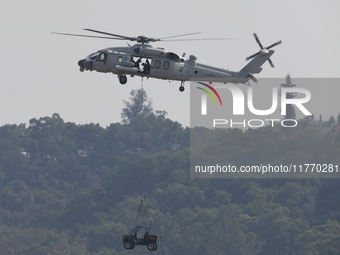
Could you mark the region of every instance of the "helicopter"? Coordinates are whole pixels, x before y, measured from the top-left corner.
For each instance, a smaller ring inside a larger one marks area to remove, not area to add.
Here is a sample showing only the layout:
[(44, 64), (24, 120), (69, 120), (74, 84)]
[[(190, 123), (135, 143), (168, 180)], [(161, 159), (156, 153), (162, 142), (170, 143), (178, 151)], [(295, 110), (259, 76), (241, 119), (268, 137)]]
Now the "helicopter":
[(95, 38), (121, 40), (138, 42), (134, 45), (130, 45), (123, 47), (112, 47), (99, 50), (78, 61), (80, 71), (95, 71), (103, 73), (112, 73), (117, 75), (121, 84), (126, 84), (128, 75), (132, 77), (136, 76), (174, 81), (181, 81), (179, 91), (184, 92), (184, 83), (187, 81), (196, 81), (212, 83), (212, 82), (242, 84), (249, 83), (249, 79), (255, 82), (259, 81), (253, 75), (262, 72), (262, 66), (267, 60), (272, 67), (275, 67), (270, 58), (274, 53), (271, 48), (282, 43), (281, 39), (267, 47), (263, 47), (256, 33), (252, 34), (260, 48), (258, 52), (246, 58), (246, 60), (253, 59), (239, 71), (230, 71), (226, 69), (211, 66), (197, 62), (197, 57), (191, 54), (189, 58), (185, 58), (185, 53), (180, 56), (174, 52), (166, 51), (164, 48), (154, 47), (149, 43), (163, 41), (177, 41), (210, 40), (216, 40), (233, 39), (230, 38), (192, 39), (177, 39), (173, 40), (172, 38), (191, 35), (199, 33), (192, 33), (160, 38), (151, 38), (143, 35), (136, 37), (132, 37), (121, 35), (90, 29), (83, 29), (95, 33), (104, 35), (106, 36), (98, 36), (79, 34), (60, 33), (52, 32), (55, 34)]

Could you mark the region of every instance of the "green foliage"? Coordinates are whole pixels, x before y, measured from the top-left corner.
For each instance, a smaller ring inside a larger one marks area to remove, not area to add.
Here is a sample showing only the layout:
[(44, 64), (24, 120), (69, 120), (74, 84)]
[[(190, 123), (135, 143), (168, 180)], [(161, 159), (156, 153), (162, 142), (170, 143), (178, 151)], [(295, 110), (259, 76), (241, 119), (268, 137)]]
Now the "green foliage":
[[(64, 122), (58, 114), (30, 121), (29, 125), (7, 125), (0, 127), (0, 254), (88, 254), (99, 255), (132, 253), (122, 247), (121, 236), (131, 231), (139, 204), (142, 185), (144, 179), (144, 195), (149, 214), (152, 220), (154, 232), (162, 236), (159, 246), (159, 254), (227, 254), (330, 255), (340, 254), (340, 220), (339, 181), (326, 179), (301, 180), (287, 179), (254, 180), (250, 179), (189, 179), (189, 131), (194, 135), (197, 129), (184, 128), (178, 123), (167, 119), (165, 112), (150, 112), (143, 117), (143, 141), (142, 134), (140, 112), (130, 109), (134, 117), (128, 118), (125, 124), (116, 123), (104, 128), (95, 124), (79, 125)], [(219, 144), (213, 157), (223, 156), (232, 164), (251, 164), (255, 162), (287, 162), (292, 163), (321, 159), (325, 162), (339, 163), (340, 133), (333, 131), (323, 137), (308, 132), (292, 137), (281, 136), (267, 128), (244, 131), (233, 129), (212, 132), (207, 129), (200, 129), (213, 145)], [(205, 150), (208, 146), (198, 146), (207, 142), (197, 135), (195, 150)], [(147, 247), (135, 247), (133, 254), (145, 254)], [(221, 143), (221, 135), (227, 143)]]
[(146, 116), (151, 113), (153, 112), (152, 104), (151, 100), (147, 98), (146, 92), (142, 89), (138, 89), (140, 90), (132, 90), (130, 94), (131, 95), (130, 100), (130, 102), (124, 100), (125, 108), (122, 109), (122, 113), (121, 115), (123, 124), (135, 124), (140, 118), (141, 120), (142, 115)]
[(319, 225), (311, 227), (311, 228), (301, 235), (299, 237), (297, 241), (297, 250), (296, 255), (308, 255), (317, 254), (334, 255), (339, 254), (340, 244), (340, 223), (337, 221), (328, 220), (323, 224)]

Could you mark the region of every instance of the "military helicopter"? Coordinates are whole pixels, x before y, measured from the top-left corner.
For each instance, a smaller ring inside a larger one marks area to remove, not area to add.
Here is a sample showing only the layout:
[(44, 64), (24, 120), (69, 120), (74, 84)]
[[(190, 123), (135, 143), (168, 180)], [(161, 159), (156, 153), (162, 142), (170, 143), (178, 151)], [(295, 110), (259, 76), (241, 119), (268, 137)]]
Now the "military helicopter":
[(116, 74), (121, 84), (127, 84), (127, 75), (132, 77), (137, 76), (159, 79), (181, 81), (179, 91), (184, 92), (184, 83), (187, 81), (198, 81), (212, 83), (212, 82), (229, 83), (240, 83), (244, 84), (251, 80), (256, 83), (257, 79), (253, 75), (260, 73), (262, 69), (261, 66), (268, 60), (271, 66), (274, 67), (273, 63), (270, 59), (274, 52), (271, 48), (281, 43), (282, 41), (274, 43), (267, 47), (263, 47), (257, 35), (253, 34), (257, 43), (260, 47), (260, 51), (246, 58), (246, 60), (253, 59), (239, 71), (232, 71), (203, 64), (197, 62), (197, 57), (191, 54), (187, 60), (185, 53), (181, 56), (173, 52), (166, 51), (164, 48), (156, 48), (149, 44), (150, 42), (169, 41), (176, 41), (211, 40), (232, 39), (230, 38), (192, 39), (177, 39), (173, 40), (172, 38), (191, 35), (199, 33), (191, 33), (161, 38), (150, 38), (146, 36), (131, 37), (90, 29), (83, 29), (90, 32), (106, 35), (107, 36), (98, 36), (77, 34), (59, 33), (53, 33), (63, 35), (107, 39), (134, 41), (138, 43), (134, 45), (122, 47), (114, 47), (103, 49), (91, 54), (84, 59), (81, 59), (78, 63), (81, 73), (85, 70)]

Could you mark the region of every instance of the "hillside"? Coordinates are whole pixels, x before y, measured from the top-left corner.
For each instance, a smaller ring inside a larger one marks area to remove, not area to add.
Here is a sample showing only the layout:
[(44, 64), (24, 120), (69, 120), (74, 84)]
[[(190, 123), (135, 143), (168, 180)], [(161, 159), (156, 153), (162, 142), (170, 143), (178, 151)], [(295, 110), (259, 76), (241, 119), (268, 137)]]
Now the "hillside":
[[(153, 112), (151, 105), (143, 114), (143, 119), (140, 111), (123, 113), (123, 121), (104, 128), (95, 124), (79, 125), (64, 121), (58, 114), (30, 120), (29, 125), (7, 125), (0, 127), (0, 254), (35, 254), (90, 254), (94, 255), (131, 254), (146, 254), (146, 247), (137, 247), (132, 251), (124, 250), (121, 240), (122, 235), (130, 231), (139, 205), (141, 189), (143, 188), (147, 209), (153, 221), (154, 231), (162, 237), (156, 254), (215, 254), (250, 255), (254, 254), (303, 255), (309, 254), (330, 255), (340, 254), (340, 179), (189, 179), (190, 152), (189, 143), (191, 130), (167, 118), (165, 112)], [(322, 137), (316, 137), (312, 132), (294, 138), (294, 145), (304, 146), (303, 157), (311, 157), (318, 155), (324, 160), (339, 161), (340, 149), (340, 132), (333, 131)], [(265, 127), (249, 132), (229, 129), (231, 157), (243, 158), (247, 155), (261, 155), (261, 151), (250, 141), (261, 141), (271, 148), (275, 148), (277, 140)], [(292, 153), (273, 150), (278, 159), (289, 161)], [(128, 111), (132, 105), (126, 104)]]

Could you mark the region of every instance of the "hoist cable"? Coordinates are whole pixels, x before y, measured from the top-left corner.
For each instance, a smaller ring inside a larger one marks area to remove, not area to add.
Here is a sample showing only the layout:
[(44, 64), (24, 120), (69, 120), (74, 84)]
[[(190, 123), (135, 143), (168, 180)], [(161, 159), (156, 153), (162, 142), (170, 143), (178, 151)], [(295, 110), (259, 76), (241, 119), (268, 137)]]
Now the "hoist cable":
[(143, 76), (141, 79), (142, 104), (141, 121), (141, 149), (142, 157), (141, 161), (142, 161), (141, 179), (141, 195), (143, 200), (144, 190), (144, 95), (143, 80)]
[(141, 151), (142, 155), (141, 162), (142, 160), (141, 173), (141, 201), (138, 209), (133, 228), (133, 230), (136, 228), (139, 222), (142, 207), (144, 207), (145, 214), (147, 218), (148, 225), (151, 231), (152, 231), (152, 223), (151, 218), (148, 213), (145, 203), (144, 196), (144, 115), (145, 111), (144, 100), (144, 95), (143, 78), (142, 76), (141, 83), (142, 102), (141, 121)]
[(141, 202), (138, 209), (136, 217), (134, 223), (132, 230), (133, 231), (137, 226), (138, 225), (140, 216), (141, 210), (143, 203), (143, 199), (142, 197)]
[(147, 217), (148, 225), (150, 227), (151, 233), (153, 228), (151, 218), (148, 213), (144, 199), (143, 202), (145, 213)]

